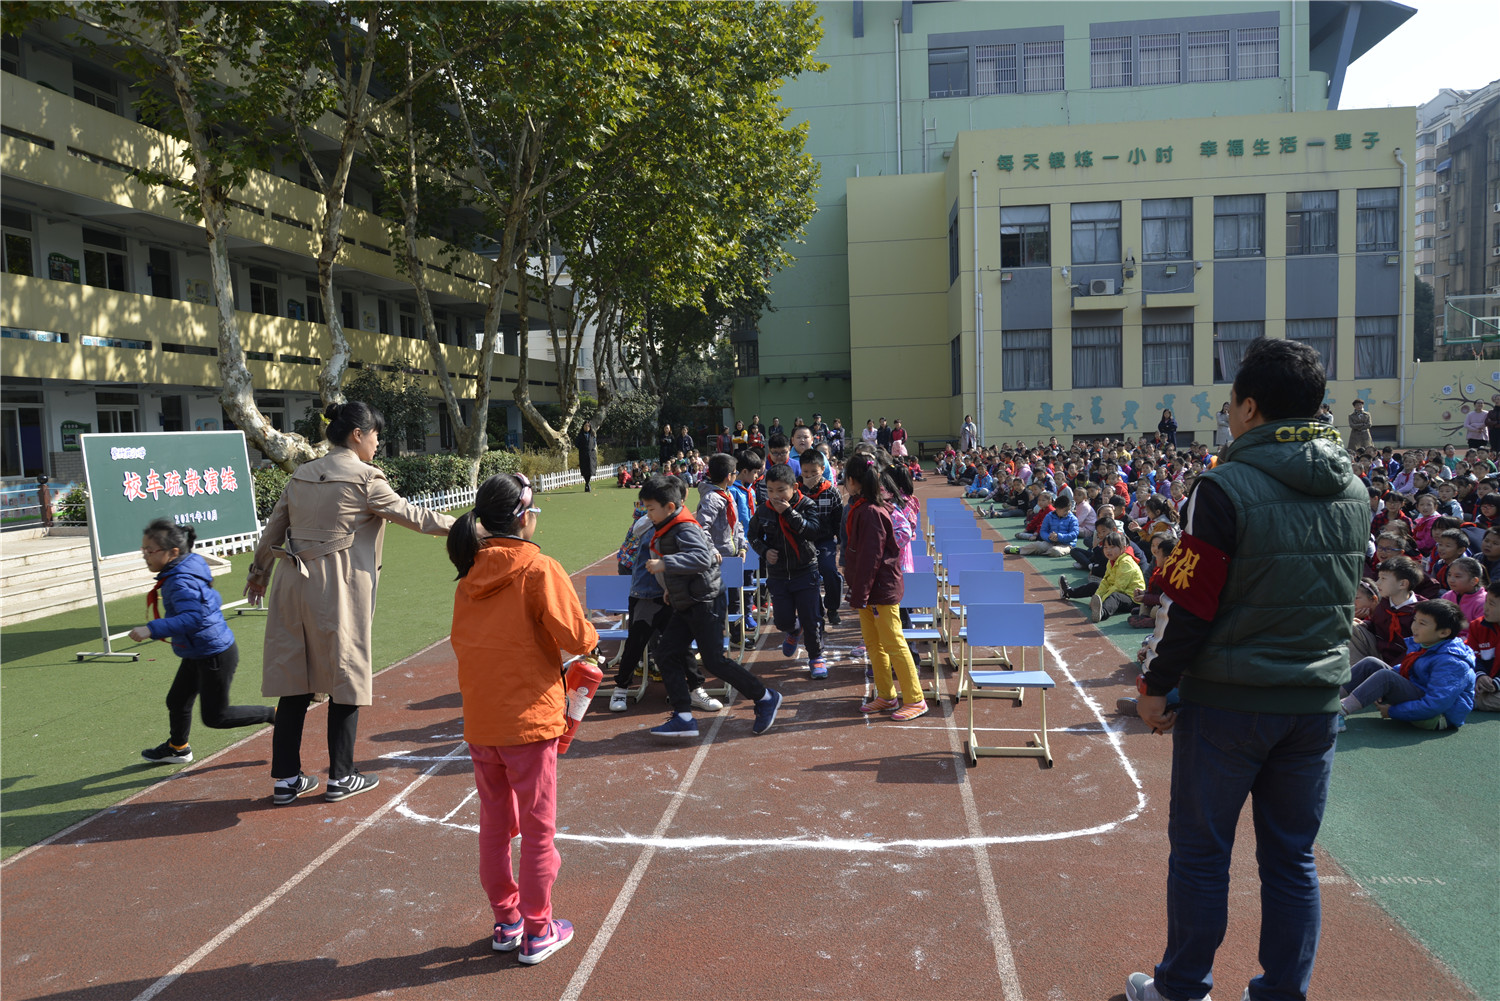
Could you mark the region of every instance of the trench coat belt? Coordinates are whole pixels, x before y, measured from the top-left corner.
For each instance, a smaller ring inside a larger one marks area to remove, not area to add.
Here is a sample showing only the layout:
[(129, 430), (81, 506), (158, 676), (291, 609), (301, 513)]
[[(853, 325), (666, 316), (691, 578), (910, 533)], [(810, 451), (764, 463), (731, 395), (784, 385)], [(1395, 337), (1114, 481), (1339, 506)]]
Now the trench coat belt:
[(276, 556), (290, 560), (295, 564), (301, 576), (309, 577), (306, 562), (336, 552), (346, 550), (352, 547), (355, 537), (354, 533), (345, 533), (328, 530), (300, 529), (289, 529), (284, 543), (274, 548), (273, 552)]

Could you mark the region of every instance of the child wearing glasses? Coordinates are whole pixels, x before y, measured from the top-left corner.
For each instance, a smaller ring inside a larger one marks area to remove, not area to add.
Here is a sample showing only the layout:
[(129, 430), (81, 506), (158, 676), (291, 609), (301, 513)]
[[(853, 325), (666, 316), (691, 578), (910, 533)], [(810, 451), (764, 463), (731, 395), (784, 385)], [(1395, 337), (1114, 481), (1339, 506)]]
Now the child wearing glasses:
[(230, 706), (229, 693), (239, 660), (236, 641), (221, 612), (221, 598), (213, 587), (211, 570), (202, 556), (192, 552), (197, 532), (163, 518), (153, 521), (144, 531), (140, 553), (158, 581), (146, 598), (154, 620), (129, 631), (131, 640), (171, 639), (173, 653), (182, 659), (166, 698), (170, 734), (166, 742), (141, 752), (142, 759), (154, 764), (184, 764), (194, 760), (189, 741), (194, 700), (198, 700), (203, 723), (210, 728), (222, 729), (266, 724), (274, 721), (274, 709), (262, 705)]

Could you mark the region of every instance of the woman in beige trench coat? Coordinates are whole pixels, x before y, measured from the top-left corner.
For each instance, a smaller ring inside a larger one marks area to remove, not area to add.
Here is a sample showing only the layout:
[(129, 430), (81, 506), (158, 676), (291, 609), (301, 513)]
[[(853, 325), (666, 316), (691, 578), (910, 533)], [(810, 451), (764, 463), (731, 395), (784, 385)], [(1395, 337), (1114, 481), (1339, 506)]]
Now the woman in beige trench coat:
[(328, 744), (330, 764), (325, 800), (338, 801), (377, 786), (380, 779), (353, 770), (353, 754), (359, 706), (371, 704), (372, 674), (371, 632), (386, 521), (427, 534), (446, 536), (454, 520), (446, 515), (411, 505), (393, 491), (384, 473), (369, 463), (378, 451), (383, 419), (378, 411), (358, 401), (328, 407), (327, 437), (333, 445), (327, 455), (299, 466), (287, 483), (257, 546), (245, 593), (256, 604), (265, 594), (276, 560), (284, 561), (272, 584), (264, 647), (262, 695), (278, 697), (272, 752), (273, 802), (283, 805), (317, 791), (317, 780), (302, 773), (300, 752), (304, 717), (314, 693), (329, 692)]

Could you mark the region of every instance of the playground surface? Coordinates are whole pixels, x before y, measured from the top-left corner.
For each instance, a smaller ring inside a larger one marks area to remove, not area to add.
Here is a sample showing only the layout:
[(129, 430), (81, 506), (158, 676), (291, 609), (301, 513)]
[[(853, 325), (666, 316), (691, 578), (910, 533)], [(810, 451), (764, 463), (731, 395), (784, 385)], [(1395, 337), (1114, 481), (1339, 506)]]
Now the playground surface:
[[(601, 697), (559, 767), (559, 873), (553, 908), (579, 930), (569, 947), (531, 969), (489, 949), (491, 915), (477, 879), (477, 816), (450, 647), (440, 640), (379, 674), (373, 706), (362, 712), (356, 766), (382, 776), (378, 790), (336, 805), (314, 797), (283, 808), (269, 803), (269, 730), (254, 733), (6, 861), (0, 994), (35, 999), (642, 998), (1118, 998), (1131, 970), (1150, 970), (1162, 949), (1170, 741), (1113, 712), (1133, 676), (1126, 649), (1056, 596), (1054, 564), (1027, 569), (1027, 600), (1047, 605), (1048, 668), (1059, 685), (1047, 701), (1055, 768), (1029, 759), (988, 758), (968, 768), (953, 702), (907, 725), (860, 717), (864, 665), (842, 658), (823, 682), (781, 657), (774, 634), (752, 656), (752, 668), (787, 696), (775, 728), (756, 739), (744, 700), (700, 719), (700, 739), (666, 746), (646, 734), (666, 713), (659, 684), (625, 714), (608, 714)], [(1497, 919), (1492, 827), (1479, 844), (1460, 832), (1455, 857), (1475, 860), (1472, 872), (1446, 869), (1444, 817), (1367, 816), (1370, 825), (1406, 824), (1427, 832), (1421, 850), (1389, 855), (1384, 871), (1353, 871), (1322, 850), (1323, 938), (1311, 996), (1328, 999), (1447, 999), (1500, 996), (1492, 966), (1466, 964), (1468, 946), (1491, 952)], [(1216, 966), (1216, 997), (1236, 998), (1254, 973), (1260, 900), (1247, 810), (1231, 875), (1230, 927)], [(1496, 722), (1482, 716), (1454, 736), (1392, 744), (1352, 726), (1339, 752), (1380, 757), (1383, 780), (1411, 792), (1445, 747), (1495, 749)], [(1036, 706), (985, 701), (980, 722), (1001, 740), (1023, 741), (1036, 726)], [(1467, 771), (1469, 787), (1424, 790), (1430, 799), (1479, 796), (1481, 820), (1495, 817), (1495, 783)], [(1391, 915), (1379, 877), (1422, 902), (1404, 926)], [(310, 713), (305, 746), (321, 761), (324, 713)], [(859, 640), (851, 624), (831, 631), (830, 648), (843, 655)], [(1423, 922), (1473, 929), (1445, 941)], [(615, 573), (609, 557), (574, 576)], [(923, 485), (924, 498), (954, 491)], [(237, 688), (254, 690), (249, 669)]]

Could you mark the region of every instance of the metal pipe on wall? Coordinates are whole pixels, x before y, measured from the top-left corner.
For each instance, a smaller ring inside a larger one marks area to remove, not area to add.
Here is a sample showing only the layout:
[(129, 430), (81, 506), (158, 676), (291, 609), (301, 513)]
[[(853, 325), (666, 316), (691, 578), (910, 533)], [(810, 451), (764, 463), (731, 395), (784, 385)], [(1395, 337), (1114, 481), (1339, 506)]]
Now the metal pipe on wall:
[(903, 174), (902, 151), (902, 101), (900, 56), (901, 20), (898, 16), (893, 22), (893, 29), (894, 45), (893, 52), (895, 67), (895, 125), (896, 147), (896, 171), (898, 175)]
[(1296, 113), (1296, 107), (1297, 23), (1296, 0), (1291, 0), (1290, 33), (1291, 37), (1290, 54), (1290, 105), (1289, 111)]
[(1409, 394), (1406, 374), (1411, 353), (1407, 340), (1408, 321), (1407, 312), (1407, 204), (1407, 188), (1408, 166), (1398, 146), (1392, 152), (1401, 169), (1401, 175), (1398, 199), (1398, 218), (1400, 222), (1399, 245), (1400, 269), (1401, 273), (1398, 302), (1398, 314), (1399, 334), (1398, 339), (1400, 386), (1400, 396), (1398, 402), (1398, 444), (1404, 447), (1406, 434), (1406, 401)]
[(979, 191), (977, 169), (971, 170), (972, 192), (973, 269), (975, 302), (976, 394), (977, 437), (979, 446), (983, 446), (985, 439), (984, 338), (983, 297), (980, 285), (981, 273), (980, 267), (978, 203)]

